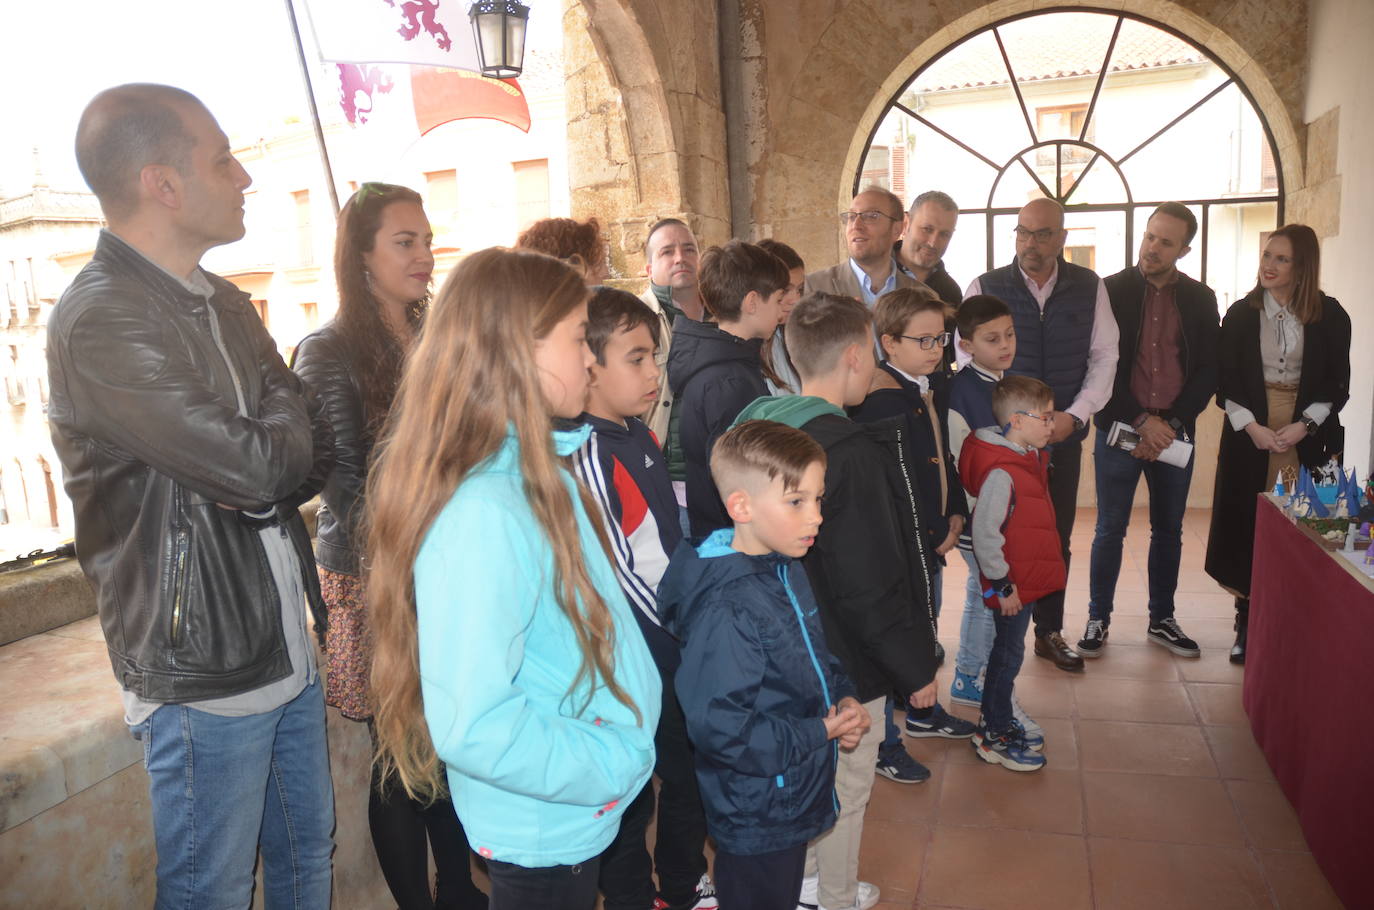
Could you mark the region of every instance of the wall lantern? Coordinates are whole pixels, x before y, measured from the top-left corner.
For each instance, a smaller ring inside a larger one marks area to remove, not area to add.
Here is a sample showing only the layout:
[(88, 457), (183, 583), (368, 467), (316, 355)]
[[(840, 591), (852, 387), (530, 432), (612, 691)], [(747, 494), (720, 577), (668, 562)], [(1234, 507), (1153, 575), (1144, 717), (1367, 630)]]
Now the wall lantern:
[(504, 79), (519, 76), (522, 72), (527, 22), (530, 9), (516, 0), (479, 0), (470, 6), (469, 15), (473, 30), (482, 74), (491, 78)]

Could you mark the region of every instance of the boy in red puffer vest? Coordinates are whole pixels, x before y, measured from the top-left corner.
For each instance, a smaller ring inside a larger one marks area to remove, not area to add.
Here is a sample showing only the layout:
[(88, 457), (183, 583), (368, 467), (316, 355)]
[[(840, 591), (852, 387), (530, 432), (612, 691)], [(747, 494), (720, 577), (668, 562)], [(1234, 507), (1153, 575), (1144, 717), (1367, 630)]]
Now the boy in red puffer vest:
[(982, 759), (1018, 771), (1035, 771), (1045, 765), (1043, 734), (1028, 734), (1013, 717), (1012, 697), (1015, 680), (1023, 661), (1025, 636), (1035, 600), (1065, 588), (1067, 570), (1059, 541), (1043, 452), (1053, 429), (1053, 391), (1042, 382), (1026, 376), (1007, 376), (997, 383), (992, 393), (992, 409), (1001, 429), (981, 428), (964, 442), (960, 457), (960, 476), (965, 489), (978, 499), (971, 520), (972, 543), (987, 606), (995, 611), (995, 639), (985, 675), (981, 719), (972, 739), (975, 751)]

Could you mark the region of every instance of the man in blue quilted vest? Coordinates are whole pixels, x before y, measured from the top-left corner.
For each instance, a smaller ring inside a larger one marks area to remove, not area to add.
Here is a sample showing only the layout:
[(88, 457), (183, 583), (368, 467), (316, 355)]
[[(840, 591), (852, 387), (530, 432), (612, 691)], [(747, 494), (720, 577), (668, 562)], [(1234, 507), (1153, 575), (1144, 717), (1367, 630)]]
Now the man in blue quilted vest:
[[(1008, 373), (1033, 376), (1053, 389), (1055, 410), (1049, 473), (1051, 494), (1066, 566), (1070, 559), (1070, 539), (1075, 518), (1083, 442), (1090, 418), (1110, 400), (1118, 357), (1119, 333), (1105, 285), (1094, 271), (1068, 262), (1061, 256), (1067, 238), (1063, 208), (1054, 200), (1039, 197), (1020, 209), (1015, 230), (1016, 261), (988, 272), (971, 282), (964, 298), (986, 293), (1004, 300), (1011, 309), (1017, 341), (1016, 356)], [(1063, 638), (1064, 596), (1063, 591), (1040, 599), (1034, 609), (1035, 642), (1034, 653), (1066, 671), (1081, 672), (1084, 660)]]

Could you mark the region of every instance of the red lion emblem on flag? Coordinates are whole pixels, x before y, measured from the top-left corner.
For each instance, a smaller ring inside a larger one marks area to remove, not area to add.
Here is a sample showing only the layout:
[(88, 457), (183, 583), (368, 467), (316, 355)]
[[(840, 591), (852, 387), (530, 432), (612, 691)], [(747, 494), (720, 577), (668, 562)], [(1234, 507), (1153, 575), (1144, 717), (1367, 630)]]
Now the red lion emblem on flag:
[[(445, 27), (437, 21), (437, 14), (441, 0), (407, 0), (400, 5), (400, 11), (405, 21), (397, 32), (407, 41), (414, 40), (422, 30), (434, 38), (439, 50), (448, 51), (451, 46), (451, 40)], [(388, 6), (396, 7), (396, 0), (384, 0)]]

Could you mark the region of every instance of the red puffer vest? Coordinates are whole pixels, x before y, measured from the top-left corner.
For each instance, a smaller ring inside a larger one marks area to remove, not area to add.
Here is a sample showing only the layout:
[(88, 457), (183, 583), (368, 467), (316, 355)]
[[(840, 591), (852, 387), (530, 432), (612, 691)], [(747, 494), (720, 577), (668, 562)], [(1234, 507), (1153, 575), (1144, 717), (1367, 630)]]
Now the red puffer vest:
[[(964, 441), (959, 463), (961, 481), (970, 494), (978, 496), (985, 478), (994, 469), (1002, 469), (1011, 476), (1013, 485), (1011, 505), (1002, 529), (1005, 538), (1004, 555), (1010, 569), (1010, 579), (1017, 586), (1020, 599), (1027, 604), (1065, 588), (1067, 574), (1056, 524), (1054, 507), (1048, 493), (1046, 465), (1036, 449), (1020, 455), (1008, 447), (989, 443), (972, 434)], [(996, 597), (988, 599), (988, 607), (996, 606)], [(988, 588), (988, 578), (981, 576), (984, 590)]]

